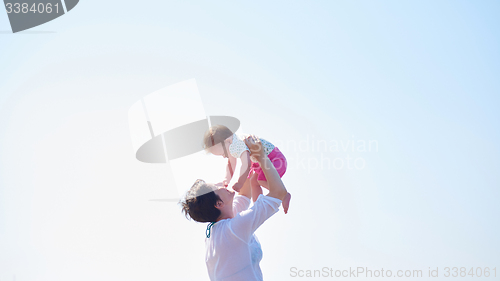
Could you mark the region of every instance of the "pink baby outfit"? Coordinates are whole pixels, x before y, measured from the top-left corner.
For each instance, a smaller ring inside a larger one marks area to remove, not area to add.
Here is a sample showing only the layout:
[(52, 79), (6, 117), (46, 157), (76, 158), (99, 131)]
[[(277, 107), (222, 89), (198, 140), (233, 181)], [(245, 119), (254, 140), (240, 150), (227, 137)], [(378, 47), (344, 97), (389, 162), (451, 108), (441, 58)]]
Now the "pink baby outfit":
[[(271, 143), (265, 140), (266, 139), (259, 138), (263, 146), (265, 152), (268, 157), (280, 176), (281, 177), (285, 174), (287, 166), (287, 162), (285, 157), (278, 148)], [(241, 137), (233, 133), (232, 142), (229, 147), (229, 151), (232, 156), (236, 158), (240, 158), (242, 153), (246, 150), (246, 151), (250, 151), (244, 142), (242, 137)], [(266, 178), (258, 162), (252, 162), (251, 169), (249, 173), (248, 178), (255, 172), (258, 176), (258, 180), (262, 181), (266, 181)]]

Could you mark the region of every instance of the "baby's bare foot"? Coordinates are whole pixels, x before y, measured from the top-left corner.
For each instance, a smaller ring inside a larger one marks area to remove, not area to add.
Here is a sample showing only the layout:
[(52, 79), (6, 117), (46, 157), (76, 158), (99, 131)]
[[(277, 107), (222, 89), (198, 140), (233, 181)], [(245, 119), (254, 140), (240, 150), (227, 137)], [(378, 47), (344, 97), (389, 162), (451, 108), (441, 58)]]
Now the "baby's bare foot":
[(287, 194), (282, 201), (282, 204), (285, 214), (287, 214), (289, 207), (291, 198), (291, 194), (289, 193), (288, 193)]

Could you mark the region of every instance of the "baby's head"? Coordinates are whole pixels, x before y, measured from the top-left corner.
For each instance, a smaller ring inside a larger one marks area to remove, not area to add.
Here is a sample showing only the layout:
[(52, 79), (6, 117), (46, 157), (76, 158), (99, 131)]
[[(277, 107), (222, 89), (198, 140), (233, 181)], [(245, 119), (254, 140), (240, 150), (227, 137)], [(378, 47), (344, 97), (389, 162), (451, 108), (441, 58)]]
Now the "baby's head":
[(211, 126), (207, 131), (204, 136), (204, 149), (208, 152), (212, 153), (212, 154), (226, 157), (224, 151), (223, 145), (225, 145), (226, 151), (231, 141), (230, 137), (234, 134), (230, 129), (225, 126), (221, 125)]

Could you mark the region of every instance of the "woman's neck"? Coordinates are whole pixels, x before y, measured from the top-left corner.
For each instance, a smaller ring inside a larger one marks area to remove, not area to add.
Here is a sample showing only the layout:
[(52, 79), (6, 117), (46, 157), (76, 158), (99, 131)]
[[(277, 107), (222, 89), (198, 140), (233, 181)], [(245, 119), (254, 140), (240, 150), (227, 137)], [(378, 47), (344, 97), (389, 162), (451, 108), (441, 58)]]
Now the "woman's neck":
[(230, 210), (224, 210), (216, 221), (218, 222), (218, 221), (226, 219), (232, 219), (234, 216), (232, 209)]

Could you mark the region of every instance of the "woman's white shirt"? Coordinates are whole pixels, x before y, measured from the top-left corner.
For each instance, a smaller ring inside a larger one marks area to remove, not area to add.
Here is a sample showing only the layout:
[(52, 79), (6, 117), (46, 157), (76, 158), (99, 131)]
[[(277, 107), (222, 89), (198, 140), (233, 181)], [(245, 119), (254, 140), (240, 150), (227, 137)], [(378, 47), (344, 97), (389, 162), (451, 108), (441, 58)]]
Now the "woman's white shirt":
[(260, 244), (254, 234), (255, 230), (266, 220), (278, 211), (281, 203), (281, 200), (272, 197), (260, 195), (252, 207), (248, 209), (250, 203), (250, 199), (244, 196), (236, 195), (233, 200), (233, 209), (235, 218), (222, 220), (214, 224), (212, 227), (210, 238), (206, 238), (206, 263), (210, 279), (213, 281), (248, 281), (263, 280), (262, 273), (260, 269), (259, 263), (262, 258), (262, 252)]

